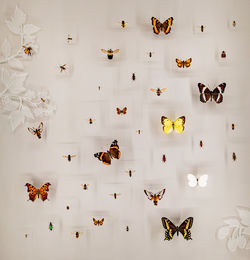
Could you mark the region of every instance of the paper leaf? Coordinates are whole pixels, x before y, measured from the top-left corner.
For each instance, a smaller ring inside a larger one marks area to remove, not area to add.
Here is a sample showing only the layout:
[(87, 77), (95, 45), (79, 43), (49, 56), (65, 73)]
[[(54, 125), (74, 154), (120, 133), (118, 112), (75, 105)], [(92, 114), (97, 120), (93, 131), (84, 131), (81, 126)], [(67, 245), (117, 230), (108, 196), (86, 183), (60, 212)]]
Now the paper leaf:
[(39, 31), (40, 29), (40, 28), (32, 24), (25, 24), (23, 28), (23, 33), (27, 35), (33, 34)]
[(250, 227), (246, 227), (248, 228), (244, 228), (242, 231), (242, 234), (249, 235), (250, 237)]
[(10, 83), (10, 87), (9, 91), (14, 94), (18, 94), (26, 90), (25, 89), (24, 87), (23, 87), (25, 79), (26, 79), (27, 75), (27, 73), (13, 73), (11, 79)]
[(8, 40), (6, 39), (5, 39), (2, 44), (1, 48), (3, 56), (6, 58), (10, 56), (11, 52), (11, 46)]
[(230, 227), (228, 226), (224, 226), (220, 228), (219, 229), (217, 233), (217, 237), (219, 240), (223, 240), (224, 239), (228, 236), (230, 231)]
[(10, 31), (15, 34), (20, 34), (21, 32), (21, 26), (18, 25), (13, 22), (13, 20), (11, 21), (6, 21), (6, 23)]
[(23, 123), (24, 123), (24, 121), (25, 117), (24, 117), (23, 113), (17, 110), (18, 111), (13, 111), (9, 116), (10, 121), (12, 129), (13, 132), (17, 127)]
[(26, 14), (20, 9), (16, 6), (14, 17), (14, 23), (18, 24), (16, 25), (21, 25), (25, 23), (26, 18)]
[(238, 247), (242, 249), (245, 248), (245, 247), (247, 243), (247, 241), (245, 237), (243, 236), (239, 236), (237, 240), (238, 242)]
[(29, 107), (25, 106), (22, 107), (22, 111), (24, 115), (24, 116), (30, 119), (34, 119), (34, 117)]
[(229, 238), (227, 244), (228, 249), (232, 252), (235, 252), (237, 248), (238, 242), (238, 240), (237, 239)]
[(11, 75), (9, 71), (9, 70), (2, 68), (1, 71), (1, 80), (3, 84), (7, 87), (9, 86), (9, 82), (10, 82)]
[(23, 70), (24, 68), (24, 67), (21, 61), (15, 58), (14, 58), (10, 60), (9, 59), (8, 63), (10, 67), (14, 69)]
[(224, 219), (224, 223), (225, 223), (231, 226), (232, 227), (238, 227), (240, 225), (240, 221), (235, 217), (230, 217), (232, 218), (228, 218)]
[(240, 217), (241, 221), (243, 225), (250, 226), (250, 209), (245, 207), (241, 207), (239, 206), (235, 208), (237, 209), (236, 210), (238, 214)]
[(11, 100), (9, 100), (9, 101), (3, 104), (3, 110), (8, 111), (12, 111), (17, 110), (17, 109), (19, 106), (19, 102)]
[(250, 240), (248, 240), (246, 245), (245, 248), (246, 249), (250, 249)]

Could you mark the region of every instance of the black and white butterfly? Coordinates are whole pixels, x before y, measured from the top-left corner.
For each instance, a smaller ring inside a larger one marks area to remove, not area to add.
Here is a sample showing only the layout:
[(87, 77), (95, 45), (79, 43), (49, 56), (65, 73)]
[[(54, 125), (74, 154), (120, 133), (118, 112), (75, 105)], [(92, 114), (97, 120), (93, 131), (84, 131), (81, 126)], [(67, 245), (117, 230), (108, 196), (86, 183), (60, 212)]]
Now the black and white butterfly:
[(205, 103), (209, 100), (215, 99), (214, 100), (217, 104), (222, 103), (223, 99), (223, 94), (226, 87), (226, 83), (222, 83), (216, 87), (212, 92), (208, 87), (201, 83), (198, 83), (198, 87), (200, 92), (200, 101), (204, 103)]

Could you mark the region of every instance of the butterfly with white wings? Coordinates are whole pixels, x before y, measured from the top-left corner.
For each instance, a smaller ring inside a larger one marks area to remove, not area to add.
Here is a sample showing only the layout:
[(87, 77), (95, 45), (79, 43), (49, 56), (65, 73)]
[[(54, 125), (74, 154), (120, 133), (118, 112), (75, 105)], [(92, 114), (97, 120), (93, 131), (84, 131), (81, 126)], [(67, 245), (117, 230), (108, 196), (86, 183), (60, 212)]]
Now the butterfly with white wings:
[(188, 174), (187, 176), (188, 184), (190, 187), (197, 187), (195, 186), (205, 187), (207, 186), (208, 176), (209, 175), (202, 175), (198, 178), (192, 174)]

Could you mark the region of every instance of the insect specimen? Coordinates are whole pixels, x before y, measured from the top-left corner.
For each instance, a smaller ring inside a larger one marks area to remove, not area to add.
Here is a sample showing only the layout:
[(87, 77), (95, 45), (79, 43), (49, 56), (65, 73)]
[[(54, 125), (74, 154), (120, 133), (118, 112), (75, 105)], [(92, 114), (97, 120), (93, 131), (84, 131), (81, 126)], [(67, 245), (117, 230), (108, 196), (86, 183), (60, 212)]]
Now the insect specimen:
[(164, 153), (162, 157), (162, 162), (165, 163), (166, 161), (166, 155)]
[(82, 186), (84, 190), (88, 190), (88, 188), (89, 184), (81, 184), (81, 186)]
[(104, 218), (100, 219), (101, 220), (96, 220), (94, 217), (93, 220), (94, 225), (101, 226), (102, 226), (104, 222)]
[(132, 80), (135, 81), (136, 77), (134, 72), (132, 75)]
[(65, 155), (61, 156), (64, 158), (68, 158), (66, 159), (70, 162), (72, 158), (76, 157), (77, 156), (73, 154), (73, 155), (68, 154), (70, 155)]
[(136, 171), (134, 170), (129, 170), (127, 171), (128, 170), (125, 171), (128, 175), (129, 173), (129, 177), (132, 177), (132, 174)]
[(66, 65), (68, 64), (62, 64), (64, 65), (59, 65), (60, 71), (61, 72), (65, 71), (66, 69)]
[(152, 200), (155, 206), (159, 205), (158, 204), (158, 201), (161, 200), (166, 190), (167, 189), (164, 189), (159, 192), (154, 194), (152, 192), (145, 190), (144, 191), (144, 192), (149, 200)]
[(169, 34), (171, 30), (171, 28), (173, 21), (173, 17), (168, 18), (164, 23), (162, 23), (157, 19), (153, 17), (151, 19), (153, 27), (153, 29), (154, 33), (158, 35), (161, 32), (159, 31), (163, 31), (165, 34)]
[(201, 32), (205, 32), (204, 31), (205, 26), (203, 25), (200, 26)]
[(92, 123), (96, 121), (96, 120), (92, 118), (89, 118), (88, 120), (89, 124), (94, 124)]
[(38, 127), (39, 128), (28, 128), (28, 131), (34, 135), (36, 135), (40, 140), (41, 138), (41, 134), (43, 130), (43, 122), (41, 122)]
[(151, 88), (150, 89), (152, 92), (156, 92), (157, 96), (158, 96), (162, 95), (160, 94), (166, 91), (168, 89), (164, 88), (160, 89), (160, 88), (155, 89)]
[(119, 51), (119, 49), (114, 50), (114, 52), (112, 49), (104, 50), (106, 49), (101, 49), (102, 52), (106, 54), (107, 54), (108, 59), (113, 59), (113, 54), (120, 52)]
[(233, 161), (236, 161), (237, 158), (235, 152), (233, 152), (232, 157)]
[(68, 34), (67, 41), (67, 43), (71, 43), (73, 39), (70, 35), (71, 34)]
[(154, 52), (147, 52), (147, 53), (151, 59), (152, 55), (153, 57)]
[(32, 47), (22, 46), (24, 49), (24, 53), (28, 55), (29, 56), (33, 55), (32, 54)]
[(49, 224), (49, 230), (52, 231), (54, 227), (51, 221)]
[(75, 237), (76, 238), (78, 239), (81, 234), (83, 234), (83, 232), (81, 232), (75, 231), (77, 232), (72, 232), (72, 233)]
[(224, 51), (222, 51), (221, 56), (221, 58), (226, 58), (226, 52)]
[(127, 107), (122, 108), (124, 109), (116, 108), (116, 110), (118, 115), (124, 114), (124, 116), (127, 112)]
[(200, 100), (202, 103), (206, 103), (209, 100), (214, 100), (217, 104), (222, 103), (223, 99), (223, 94), (226, 87), (226, 83), (222, 83), (216, 87), (212, 92), (208, 87), (201, 83), (198, 83), (198, 87), (200, 92)]
[(121, 24), (122, 28), (126, 28), (125, 27), (127, 23), (127, 21), (126, 23), (123, 19), (121, 22)]
[(38, 189), (32, 185), (28, 183), (26, 183), (25, 186), (27, 186), (27, 192), (29, 192), (29, 201), (30, 199), (33, 203), (36, 199), (36, 198), (40, 198), (43, 201), (47, 200), (48, 195), (47, 191), (49, 191), (49, 186), (52, 184), (48, 183), (44, 184), (40, 189)]
[(128, 232), (129, 231), (129, 227), (127, 225), (126, 227), (126, 231)]
[(186, 60), (181, 60), (177, 58), (176, 57), (176, 62), (178, 67), (181, 68), (186, 68), (184, 67), (189, 68), (191, 66), (192, 58), (190, 58)]
[(201, 149), (203, 146), (203, 142), (204, 141), (200, 140), (200, 145)]
[(192, 174), (188, 174), (187, 176), (188, 184), (191, 187), (196, 187), (197, 185), (201, 187), (205, 187), (207, 186), (208, 176), (209, 175), (204, 174), (206, 175), (202, 175), (198, 178)]
[(233, 122), (231, 128), (232, 126), (232, 130), (235, 130), (235, 124)]
[(68, 206), (66, 206), (66, 209), (69, 210), (71, 208)]
[(140, 130), (136, 130), (136, 133), (141, 134), (143, 131), (139, 129)]
[(161, 122), (163, 126), (163, 131), (167, 134), (168, 134), (174, 130), (178, 133), (182, 133), (184, 131), (185, 117), (186, 116), (184, 116), (177, 118), (173, 123), (171, 120), (164, 116), (161, 117)]

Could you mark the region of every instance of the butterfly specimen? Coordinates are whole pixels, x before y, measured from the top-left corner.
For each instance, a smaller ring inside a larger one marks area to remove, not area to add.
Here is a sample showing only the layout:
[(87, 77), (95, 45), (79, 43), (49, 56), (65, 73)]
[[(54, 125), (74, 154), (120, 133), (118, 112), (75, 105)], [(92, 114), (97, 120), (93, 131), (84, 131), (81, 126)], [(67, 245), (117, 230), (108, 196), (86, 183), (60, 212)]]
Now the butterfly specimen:
[(92, 123), (96, 121), (96, 120), (91, 118), (88, 119), (89, 124), (94, 124)]
[(141, 134), (143, 131), (139, 129), (140, 130), (136, 130), (136, 133)]
[(233, 161), (236, 161), (237, 158), (236, 157), (235, 151), (234, 153), (233, 151), (232, 157)]
[(29, 56), (33, 55), (32, 54), (32, 47), (21, 46), (24, 48), (24, 53), (28, 55)]
[(153, 194), (152, 192), (145, 190), (144, 191), (144, 192), (148, 198), (148, 199), (153, 201), (154, 205), (156, 206), (158, 205), (158, 201), (161, 200), (164, 194), (166, 189), (161, 190), (160, 192)]
[(51, 221), (49, 224), (49, 230), (52, 231), (54, 226), (53, 225)]
[(115, 193), (111, 193), (113, 194), (109, 194), (109, 195), (114, 197), (114, 199), (118, 199), (116, 198), (122, 194), (118, 193), (120, 194)]
[(88, 188), (89, 184), (81, 184), (81, 186), (82, 186), (84, 190), (88, 190)]
[(161, 117), (161, 122), (163, 126), (163, 131), (167, 134), (168, 134), (174, 130), (178, 133), (182, 133), (184, 131), (185, 117), (186, 116), (182, 116), (178, 118), (173, 122), (171, 120), (164, 116)]
[(106, 54), (107, 54), (108, 59), (113, 59), (113, 54), (120, 52), (119, 51), (119, 49), (114, 50), (114, 52), (112, 49), (104, 50), (106, 49), (101, 49), (102, 52)]
[(84, 232), (80, 232), (76, 231), (77, 232), (72, 232), (72, 233), (75, 237), (76, 238), (78, 239), (81, 233), (82, 235), (83, 233)]
[(173, 21), (173, 17), (168, 18), (164, 23), (162, 23), (157, 19), (153, 17), (151, 19), (153, 27), (153, 29), (154, 33), (158, 35), (161, 32), (159, 31), (163, 31), (165, 34), (169, 34), (171, 30), (171, 28)]
[(223, 94), (226, 87), (226, 83), (222, 83), (218, 86), (212, 91), (206, 86), (204, 84), (200, 83), (198, 83), (198, 87), (200, 92), (200, 100), (202, 103), (206, 103), (209, 100), (215, 99), (213, 100), (218, 104), (222, 102), (223, 100)]
[(61, 157), (66, 158), (68, 158), (66, 159), (70, 162), (72, 158), (76, 157), (76, 155), (72, 155), (68, 154), (70, 155), (64, 155)]
[(40, 139), (41, 138), (41, 134), (43, 130), (43, 122), (41, 122), (38, 127), (39, 128), (28, 128), (28, 131), (34, 135), (35, 135)]
[(127, 107), (122, 108), (124, 109), (116, 108), (116, 110), (118, 115), (124, 114), (124, 116), (127, 112)]
[(126, 28), (125, 27), (127, 23), (127, 21), (126, 23), (123, 19), (121, 22), (121, 24), (122, 28)]
[(186, 60), (181, 60), (177, 58), (176, 57), (176, 62), (178, 67), (181, 68), (186, 68), (184, 67), (189, 68), (191, 66), (192, 58), (190, 58)]
[(233, 125), (231, 126), (233, 131), (235, 128), (235, 124), (231, 124)]
[(121, 155), (121, 152), (119, 150), (118, 141), (116, 140), (114, 140), (110, 146), (109, 150), (106, 152), (99, 152), (94, 154), (95, 158), (96, 157), (105, 164), (108, 165), (112, 164), (111, 163), (111, 159), (116, 158), (114, 159), (119, 159)]
[(132, 177), (132, 174), (136, 171), (134, 170), (127, 170), (129, 171), (125, 171), (128, 175), (129, 173), (129, 177)]
[(132, 77), (133, 82), (136, 78), (135, 73), (133, 73), (132, 76)]
[(34, 202), (38, 196), (38, 198), (40, 197), (42, 201), (48, 200), (47, 199), (48, 195), (47, 191), (49, 191), (49, 186), (52, 184), (48, 183), (44, 184), (40, 189), (35, 188), (34, 186), (28, 183), (26, 183), (27, 188), (27, 192), (29, 192), (29, 201), (30, 199), (33, 203)]
[(200, 26), (201, 32), (205, 32), (204, 31), (205, 26), (202, 25)]
[(187, 176), (188, 184), (191, 187), (196, 187), (197, 185), (201, 187), (203, 187), (207, 186), (208, 176), (209, 175), (204, 174), (206, 175), (202, 175), (198, 178), (192, 174), (188, 174)]
[(68, 64), (62, 64), (64, 65), (59, 65), (60, 71), (61, 72), (65, 71), (66, 69), (66, 65)]
[(178, 237), (180, 231), (181, 235), (182, 234), (185, 240), (192, 240), (190, 230), (193, 224), (193, 217), (190, 217), (185, 220), (184, 221), (179, 227), (174, 225), (168, 218), (164, 217), (161, 218), (163, 226), (166, 230), (165, 235), (165, 240), (171, 240), (175, 234), (176, 232)]
[(162, 88), (162, 89), (159, 88), (155, 89), (151, 88), (149, 89), (153, 92), (156, 92), (157, 96), (158, 96), (162, 95), (160, 94), (166, 91), (166, 88)]
[(93, 220), (94, 225), (102, 226), (104, 221), (104, 218), (100, 219), (101, 220), (96, 220), (94, 217)]
[(236, 23), (235, 19), (232, 23), (232, 26), (235, 27), (236, 27)]
[(224, 51), (222, 51), (221, 56), (221, 58), (226, 58), (226, 52)]
[(200, 145), (201, 149), (203, 146), (203, 142), (204, 141), (200, 140)]

